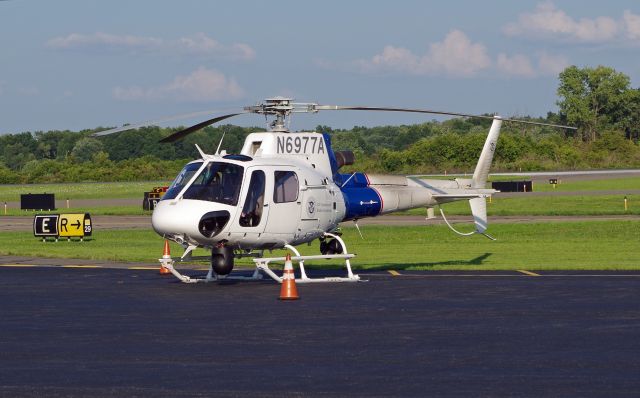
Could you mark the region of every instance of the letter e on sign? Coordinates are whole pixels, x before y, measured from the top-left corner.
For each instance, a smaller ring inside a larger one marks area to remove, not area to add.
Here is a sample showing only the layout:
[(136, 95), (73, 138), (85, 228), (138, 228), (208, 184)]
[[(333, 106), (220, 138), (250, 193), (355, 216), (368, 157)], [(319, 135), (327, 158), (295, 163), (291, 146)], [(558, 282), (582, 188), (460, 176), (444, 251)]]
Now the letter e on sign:
[(38, 237), (49, 236), (58, 236), (58, 226), (59, 214), (48, 214), (46, 215), (36, 215), (34, 218), (34, 222), (33, 226), (34, 230), (34, 236)]

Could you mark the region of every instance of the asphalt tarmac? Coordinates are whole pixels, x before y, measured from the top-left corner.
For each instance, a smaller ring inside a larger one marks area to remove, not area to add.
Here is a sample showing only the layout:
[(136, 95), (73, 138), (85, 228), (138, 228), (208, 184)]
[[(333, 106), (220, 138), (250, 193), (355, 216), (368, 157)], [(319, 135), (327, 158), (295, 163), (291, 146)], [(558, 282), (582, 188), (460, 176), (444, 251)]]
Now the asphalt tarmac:
[(298, 285), (301, 300), (289, 302), (278, 301), (279, 285), (272, 281), (226, 281), (218, 283), (187, 285), (151, 270), (130, 269), (130, 265), (114, 264), (114, 268), (97, 268), (59, 261), (34, 267), (29, 259), (1, 258), (0, 269), (0, 396), (322, 396), (608, 396), (640, 396), (640, 273), (564, 272), (549, 273), (515, 272), (468, 273), (436, 272), (390, 272), (360, 273), (369, 282)]

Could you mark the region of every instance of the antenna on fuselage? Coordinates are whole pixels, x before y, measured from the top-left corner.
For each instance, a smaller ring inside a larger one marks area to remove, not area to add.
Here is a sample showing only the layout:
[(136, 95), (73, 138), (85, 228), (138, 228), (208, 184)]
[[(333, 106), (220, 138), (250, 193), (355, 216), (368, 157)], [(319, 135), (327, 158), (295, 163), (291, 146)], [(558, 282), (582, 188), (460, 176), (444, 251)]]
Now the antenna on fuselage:
[(357, 219), (354, 219), (354, 224), (362, 240), (364, 240), (364, 238), (358, 224)]
[(203, 151), (199, 146), (198, 144), (195, 144), (195, 146), (200, 154), (201, 158), (201, 159), (205, 160), (206, 156), (206, 155)]
[(223, 133), (217, 148), (215, 154), (216, 156), (219, 155), (221, 146), (226, 133), (224, 130)]

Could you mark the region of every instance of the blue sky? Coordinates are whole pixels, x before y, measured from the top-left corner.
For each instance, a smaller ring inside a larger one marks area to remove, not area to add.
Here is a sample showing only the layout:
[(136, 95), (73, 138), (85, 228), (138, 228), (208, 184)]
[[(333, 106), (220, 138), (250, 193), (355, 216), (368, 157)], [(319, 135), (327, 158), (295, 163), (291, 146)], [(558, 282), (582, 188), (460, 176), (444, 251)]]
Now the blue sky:
[[(327, 104), (418, 107), (472, 113), (496, 112), (505, 115), (543, 115), (556, 108), (557, 73), (568, 65), (588, 66), (607, 65), (629, 75), (635, 88), (640, 82), (640, 3), (633, 1), (586, 2), (582, 1), (380, 1), (356, 2), (248, 1), (236, 2), (145, 0), (9, 0), (0, 2), (0, 133), (57, 129), (81, 129), (158, 119), (170, 115), (205, 110), (224, 110), (258, 102), (267, 96), (284, 95), (301, 101)], [(312, 128), (319, 124), (348, 128), (357, 125), (414, 123), (426, 119), (413, 115), (348, 112), (329, 112), (294, 117), (293, 128)], [(259, 117), (247, 116), (230, 122), (243, 125), (263, 125)]]

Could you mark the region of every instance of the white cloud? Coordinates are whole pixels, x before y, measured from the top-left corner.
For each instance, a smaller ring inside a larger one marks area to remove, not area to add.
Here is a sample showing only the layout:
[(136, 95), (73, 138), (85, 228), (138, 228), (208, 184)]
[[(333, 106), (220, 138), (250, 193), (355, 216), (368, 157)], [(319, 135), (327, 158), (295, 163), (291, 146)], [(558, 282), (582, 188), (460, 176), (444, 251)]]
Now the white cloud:
[(116, 35), (99, 32), (93, 34), (87, 35), (76, 33), (72, 33), (65, 37), (56, 37), (51, 39), (47, 42), (47, 46), (54, 49), (74, 50), (83, 49), (91, 49), (95, 48), (102, 49), (147, 49), (160, 47), (163, 44), (161, 39), (128, 35)]
[(636, 40), (640, 39), (640, 15), (634, 14), (626, 9), (623, 14), (623, 20), (627, 38), (631, 40)]
[(555, 55), (549, 54), (545, 52), (538, 53), (538, 67), (541, 74), (550, 75), (557, 75), (567, 67), (570, 63), (567, 57), (563, 55)]
[(255, 51), (249, 45), (242, 43), (223, 44), (203, 33), (198, 33), (192, 36), (169, 40), (160, 38), (129, 35), (118, 35), (99, 32), (92, 34), (72, 33), (66, 36), (53, 38), (46, 42), (47, 47), (58, 50), (91, 51), (150, 53), (177, 55), (185, 54), (207, 56), (218, 56), (228, 58), (244, 60), (251, 60), (255, 58)]
[(517, 54), (511, 57), (501, 52), (498, 56), (496, 65), (499, 71), (511, 76), (534, 77), (536, 73), (529, 58), (525, 55)]
[(226, 46), (220, 43), (214, 39), (209, 37), (203, 33), (199, 33), (193, 36), (181, 38), (170, 44), (173, 47), (179, 48), (183, 51), (188, 53), (205, 55), (210, 54), (217, 54), (239, 59), (250, 60), (255, 58), (255, 51), (249, 45), (242, 43), (236, 43)]
[(231, 100), (241, 98), (244, 94), (242, 89), (238, 84), (234, 78), (228, 78), (223, 74), (217, 70), (200, 67), (189, 75), (185, 76), (177, 76), (172, 82), (158, 87), (144, 88), (137, 86), (125, 87), (127, 88), (119, 87), (114, 88), (112, 93), (114, 98), (127, 101), (138, 100), (144, 100), (149, 101), (169, 99), (180, 101), (207, 102), (221, 100)]
[(497, 70), (503, 73), (507, 76), (513, 76), (527, 78), (532, 78), (540, 76), (556, 75), (569, 65), (568, 59), (564, 56), (560, 55), (553, 55), (545, 52), (541, 52), (536, 55), (536, 62), (532, 61), (530, 57), (522, 54), (518, 54), (510, 56), (501, 52), (498, 56), (496, 64)]
[(484, 45), (480, 43), (473, 43), (462, 31), (454, 30), (447, 35), (443, 41), (430, 44), (429, 49), (425, 55), (417, 55), (405, 48), (390, 46), (386, 46), (381, 53), (374, 56), (368, 60), (360, 60), (355, 63), (364, 71), (370, 72), (383, 71), (389, 71), (419, 75), (442, 75), (462, 77), (470, 77), (476, 75), (480, 71), (489, 67), (491, 62)]
[[(598, 16), (594, 18), (584, 18), (576, 19), (557, 7), (550, 0), (537, 5), (534, 11), (521, 14), (516, 22), (512, 22), (504, 26), (503, 31), (506, 35), (548, 39), (595, 44), (616, 41), (626, 41), (640, 38), (640, 15), (636, 15), (629, 11), (625, 11), (622, 17), (617, 19), (609, 16)], [(631, 41), (629, 44), (638, 44)]]

